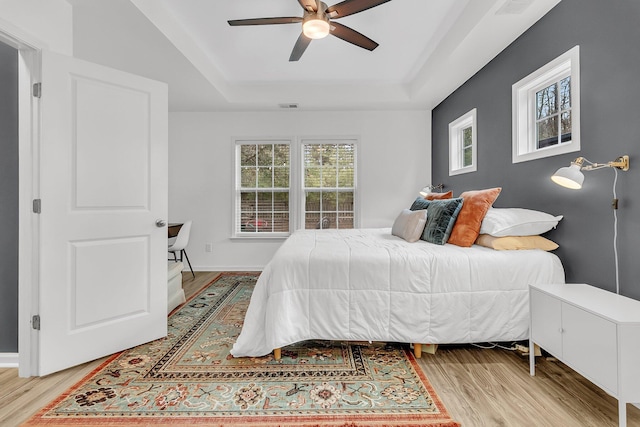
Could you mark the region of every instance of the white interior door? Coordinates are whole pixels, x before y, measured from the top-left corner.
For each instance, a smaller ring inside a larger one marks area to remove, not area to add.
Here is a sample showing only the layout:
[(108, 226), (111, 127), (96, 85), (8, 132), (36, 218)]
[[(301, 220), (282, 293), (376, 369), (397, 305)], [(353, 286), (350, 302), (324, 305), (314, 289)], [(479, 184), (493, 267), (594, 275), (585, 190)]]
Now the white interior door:
[(40, 101), (40, 195), (42, 207), (40, 216), (39, 303), (41, 326), (39, 333), (39, 375), (43, 375), (107, 355), (166, 335), (167, 273), (167, 229), (156, 225), (156, 219), (167, 219), (167, 88), (165, 84), (46, 51), (42, 55), (42, 93)]

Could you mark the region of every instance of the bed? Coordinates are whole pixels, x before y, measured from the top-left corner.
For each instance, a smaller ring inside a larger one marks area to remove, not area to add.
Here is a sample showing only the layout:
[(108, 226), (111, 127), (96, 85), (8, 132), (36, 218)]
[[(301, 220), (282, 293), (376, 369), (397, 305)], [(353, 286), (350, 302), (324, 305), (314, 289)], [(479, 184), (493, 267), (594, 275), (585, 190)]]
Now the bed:
[(262, 356), (288, 345), (307, 340), (340, 340), (443, 344), (525, 340), (529, 337), (528, 287), (529, 283), (564, 283), (564, 270), (558, 257), (552, 253), (539, 250), (498, 251), (481, 246), (461, 247), (450, 244), (438, 245), (422, 241), (411, 243), (392, 235), (389, 228), (377, 229), (319, 230), (302, 230), (294, 232), (281, 246), (258, 279), (247, 311), (242, 331), (231, 351), (234, 357)]

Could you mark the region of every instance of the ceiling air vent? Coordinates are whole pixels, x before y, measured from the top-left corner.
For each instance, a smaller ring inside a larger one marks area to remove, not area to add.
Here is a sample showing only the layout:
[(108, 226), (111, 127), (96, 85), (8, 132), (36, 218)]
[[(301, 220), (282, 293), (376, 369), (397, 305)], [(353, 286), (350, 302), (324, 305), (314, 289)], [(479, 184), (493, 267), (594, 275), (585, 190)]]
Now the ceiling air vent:
[(296, 109), (298, 108), (298, 104), (296, 103), (280, 103), (282, 104), (278, 104), (279, 108), (284, 109)]

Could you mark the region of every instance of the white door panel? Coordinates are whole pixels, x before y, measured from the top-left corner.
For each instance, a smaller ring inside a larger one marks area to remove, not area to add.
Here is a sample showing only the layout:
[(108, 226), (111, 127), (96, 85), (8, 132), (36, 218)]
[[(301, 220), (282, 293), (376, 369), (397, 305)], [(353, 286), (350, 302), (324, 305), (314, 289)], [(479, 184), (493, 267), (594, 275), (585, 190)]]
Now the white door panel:
[[(77, 174), (75, 178), (75, 208), (129, 208), (149, 209), (149, 180), (151, 144), (148, 111), (150, 93), (129, 88), (110, 85), (100, 81), (74, 77), (76, 128), (74, 168)], [(98, 100), (107, 100), (120, 107), (111, 109)]]
[(40, 196), (42, 200), (42, 212), (40, 216), (40, 303), (41, 329), (39, 335), (39, 375), (43, 375), (116, 352), (166, 335), (167, 270), (166, 266), (167, 230), (155, 225), (156, 219), (167, 219), (167, 88), (165, 84), (49, 52), (42, 52), (42, 79), (40, 155)]

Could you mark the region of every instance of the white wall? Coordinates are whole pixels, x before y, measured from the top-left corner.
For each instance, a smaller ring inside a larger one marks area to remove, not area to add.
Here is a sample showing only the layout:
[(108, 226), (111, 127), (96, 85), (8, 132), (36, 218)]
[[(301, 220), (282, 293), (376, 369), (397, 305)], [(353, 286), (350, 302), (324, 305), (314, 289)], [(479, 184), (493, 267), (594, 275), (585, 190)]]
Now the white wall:
[[(230, 240), (232, 219), (233, 136), (306, 136), (353, 135), (361, 137), (358, 152), (358, 190), (360, 194), (361, 227), (390, 227), (401, 209), (408, 208), (421, 188), (431, 181), (430, 113), (423, 111), (309, 112), (193, 113), (169, 113), (169, 220), (173, 222), (193, 219), (193, 227), (187, 252), (194, 268), (198, 270), (260, 270), (269, 260), (283, 241)], [(206, 243), (213, 243), (213, 253), (204, 252)]]
[(45, 48), (60, 53), (71, 56), (73, 51), (72, 7), (66, 0), (0, 0), (0, 30), (8, 32), (16, 37), (25, 36), (27, 42), (36, 44), (38, 48)]

